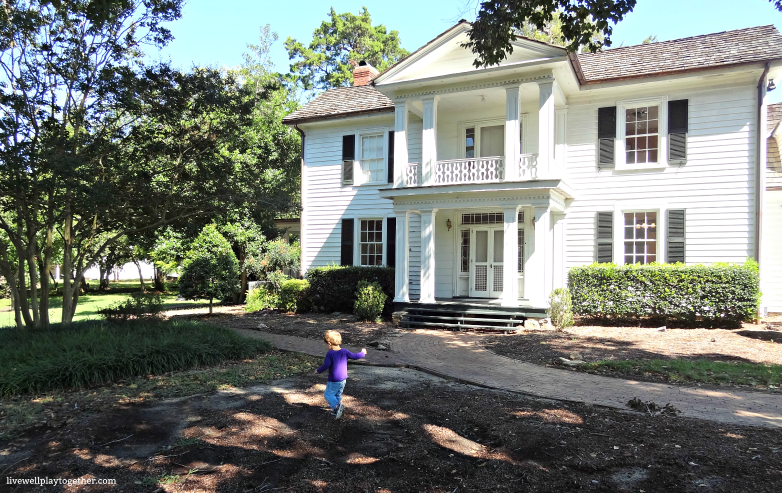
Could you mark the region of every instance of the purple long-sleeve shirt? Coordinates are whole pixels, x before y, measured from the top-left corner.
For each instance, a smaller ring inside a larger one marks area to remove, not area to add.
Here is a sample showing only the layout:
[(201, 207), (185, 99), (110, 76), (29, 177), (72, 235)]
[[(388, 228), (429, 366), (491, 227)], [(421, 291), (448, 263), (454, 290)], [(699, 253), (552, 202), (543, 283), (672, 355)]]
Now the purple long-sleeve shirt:
[(338, 350), (329, 350), (326, 355), (325, 360), (323, 365), (317, 369), (317, 373), (321, 373), (327, 369), (329, 370), (328, 382), (339, 382), (347, 379), (347, 360), (363, 359), (367, 354), (363, 352), (353, 353), (343, 348)]

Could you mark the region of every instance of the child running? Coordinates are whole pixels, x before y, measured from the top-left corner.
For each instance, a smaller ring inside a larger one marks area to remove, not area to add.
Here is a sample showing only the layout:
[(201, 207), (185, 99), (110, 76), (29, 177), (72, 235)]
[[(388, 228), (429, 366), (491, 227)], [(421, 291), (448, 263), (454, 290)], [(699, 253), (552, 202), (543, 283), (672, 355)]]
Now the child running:
[(326, 355), (324, 364), (315, 371), (319, 374), (328, 369), (329, 373), (328, 379), (324, 396), (330, 407), (335, 419), (340, 419), (344, 409), (344, 405), (342, 402), (342, 395), (348, 374), (347, 371), (347, 359), (361, 359), (366, 356), (367, 350), (363, 347), (360, 353), (353, 353), (340, 347), (342, 340), (340, 332), (332, 330), (324, 332), (324, 342), (329, 346), (329, 350)]

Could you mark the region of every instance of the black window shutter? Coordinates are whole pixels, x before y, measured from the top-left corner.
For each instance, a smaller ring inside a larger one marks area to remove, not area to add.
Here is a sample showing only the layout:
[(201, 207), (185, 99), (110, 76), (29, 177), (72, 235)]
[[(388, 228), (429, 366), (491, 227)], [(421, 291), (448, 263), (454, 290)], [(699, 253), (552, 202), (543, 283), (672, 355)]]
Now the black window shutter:
[(599, 263), (609, 263), (613, 262), (613, 212), (598, 212), (596, 218), (597, 233), (596, 236), (596, 261)]
[(688, 128), (688, 100), (668, 101), (668, 124), (669, 162), (680, 163), (685, 163), (687, 158), (686, 151), (686, 147)]
[(616, 106), (611, 107), (598, 108), (598, 169), (613, 169), (615, 161), (614, 155), (616, 132)]
[(354, 218), (342, 219), (341, 240), (341, 256), (340, 265), (345, 266), (352, 266), (354, 263)]
[(684, 263), (686, 260), (685, 254), (686, 222), (686, 211), (683, 209), (671, 209), (667, 211), (667, 256), (666, 261), (669, 263), (675, 263), (679, 262)]
[(388, 156), (387, 160), (388, 166), (388, 183), (394, 183), (394, 138), (395, 132), (390, 130), (388, 138)]
[(387, 262), (386, 263), (387, 267), (395, 267), (396, 245), (396, 217), (389, 217), (387, 220), (386, 243), (387, 249), (386, 258)]
[(342, 181), (343, 185), (353, 185), (353, 163), (355, 159), (355, 135), (343, 135), (342, 144)]

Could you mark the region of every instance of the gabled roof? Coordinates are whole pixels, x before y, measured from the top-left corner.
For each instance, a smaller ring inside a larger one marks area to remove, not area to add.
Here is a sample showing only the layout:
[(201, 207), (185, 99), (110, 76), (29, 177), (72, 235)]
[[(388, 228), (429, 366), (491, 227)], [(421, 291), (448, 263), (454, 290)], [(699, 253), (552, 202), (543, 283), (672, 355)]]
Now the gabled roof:
[(286, 124), (303, 123), (307, 121), (346, 117), (379, 112), (393, 112), (394, 104), (390, 99), (371, 86), (352, 86), (327, 90), (313, 99), (303, 107), (286, 116), (282, 122)]
[(596, 53), (578, 54), (577, 60), (585, 78), (579, 82), (588, 84), (613, 80), (659, 75), (773, 60), (782, 58), (782, 37), (773, 25), (762, 26), (703, 35), (667, 41), (611, 49)]

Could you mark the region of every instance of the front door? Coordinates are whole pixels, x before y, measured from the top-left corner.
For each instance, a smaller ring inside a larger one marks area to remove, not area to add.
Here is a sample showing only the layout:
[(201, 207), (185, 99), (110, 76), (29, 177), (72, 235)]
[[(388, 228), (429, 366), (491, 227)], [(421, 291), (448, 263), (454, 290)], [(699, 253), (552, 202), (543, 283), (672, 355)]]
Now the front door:
[(501, 298), (503, 290), (503, 275), (504, 231), (502, 227), (482, 227), (473, 229), (472, 233), (473, 239), (471, 251), (470, 288), (470, 297)]

